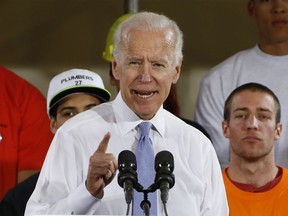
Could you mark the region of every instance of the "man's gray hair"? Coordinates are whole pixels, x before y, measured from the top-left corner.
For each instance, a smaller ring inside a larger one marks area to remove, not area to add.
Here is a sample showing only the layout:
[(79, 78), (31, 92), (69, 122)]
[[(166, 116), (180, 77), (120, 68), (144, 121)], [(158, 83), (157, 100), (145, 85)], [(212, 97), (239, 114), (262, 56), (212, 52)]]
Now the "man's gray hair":
[(158, 14), (151, 12), (140, 12), (133, 15), (119, 25), (116, 30), (114, 36), (114, 46), (113, 55), (117, 61), (119, 59), (122, 42), (127, 43), (129, 39), (129, 34), (130, 30), (153, 31), (164, 31), (169, 30), (173, 32), (173, 38), (176, 61), (176, 64), (178, 64), (182, 61), (183, 55), (182, 51), (183, 47), (183, 34), (176, 23), (176, 22), (163, 15)]

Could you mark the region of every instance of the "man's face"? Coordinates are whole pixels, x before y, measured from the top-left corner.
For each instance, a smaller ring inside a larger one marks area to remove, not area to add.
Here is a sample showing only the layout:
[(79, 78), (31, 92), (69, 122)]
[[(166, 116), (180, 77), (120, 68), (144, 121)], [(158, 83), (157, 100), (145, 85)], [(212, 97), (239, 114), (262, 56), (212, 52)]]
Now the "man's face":
[(230, 114), (230, 118), (229, 122), (224, 121), (222, 125), (224, 136), (230, 140), (231, 150), (231, 158), (236, 157), (251, 161), (256, 160), (270, 154), (274, 154), (273, 149), (275, 140), (279, 139), (282, 127), (282, 126), (279, 122), (276, 126), (276, 109), (273, 98), (265, 93), (261, 92), (254, 92), (246, 90), (235, 95), (232, 100)]
[(69, 119), (78, 114), (91, 108), (100, 104), (100, 100), (96, 97), (86, 93), (76, 93), (70, 95), (61, 101), (60, 104), (57, 109), (56, 114), (56, 118), (51, 118), (50, 123), (50, 128), (53, 133), (56, 133), (57, 129), (62, 125)]
[(248, 7), (249, 13), (251, 17), (255, 22), (258, 27), (260, 39), (260, 43), (271, 44), (275, 44), (279, 43), (288, 42), (288, 0), (254, 0), (249, 2)]
[(121, 94), (124, 101), (140, 118), (148, 120), (152, 118), (168, 96), (170, 89), (172, 83), (176, 83), (180, 74), (181, 64), (177, 65), (176, 64), (174, 48), (172, 37), (174, 37), (171, 32), (157, 32), (133, 30), (129, 35), (129, 40), (125, 47), (122, 47), (122, 54), (117, 62), (114, 58), (113, 63), (113, 73), (115, 78), (120, 81)]

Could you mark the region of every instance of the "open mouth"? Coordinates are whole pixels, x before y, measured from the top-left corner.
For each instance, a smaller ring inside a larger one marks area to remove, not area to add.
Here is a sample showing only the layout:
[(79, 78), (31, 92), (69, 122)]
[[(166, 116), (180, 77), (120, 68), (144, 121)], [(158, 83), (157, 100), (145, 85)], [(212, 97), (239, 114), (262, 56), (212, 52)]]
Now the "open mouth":
[(139, 91), (133, 90), (133, 91), (137, 96), (142, 98), (145, 99), (152, 97), (156, 92), (157, 91)]

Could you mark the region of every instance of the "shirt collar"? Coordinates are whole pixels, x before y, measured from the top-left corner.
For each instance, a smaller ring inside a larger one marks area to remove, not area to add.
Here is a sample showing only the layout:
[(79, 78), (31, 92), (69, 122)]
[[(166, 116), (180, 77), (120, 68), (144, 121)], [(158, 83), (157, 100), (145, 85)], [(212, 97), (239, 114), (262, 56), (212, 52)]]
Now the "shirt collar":
[[(142, 122), (143, 120), (138, 117), (127, 105), (123, 100), (121, 94), (121, 92), (119, 92), (112, 104), (113, 109), (115, 114), (116, 121), (119, 127), (119, 129), (122, 135), (124, 135), (136, 128), (136, 126)], [(154, 117), (150, 120), (149, 120), (153, 125), (156, 130), (162, 137), (164, 136), (165, 128), (165, 120), (164, 115), (165, 111), (162, 106), (161, 106)]]

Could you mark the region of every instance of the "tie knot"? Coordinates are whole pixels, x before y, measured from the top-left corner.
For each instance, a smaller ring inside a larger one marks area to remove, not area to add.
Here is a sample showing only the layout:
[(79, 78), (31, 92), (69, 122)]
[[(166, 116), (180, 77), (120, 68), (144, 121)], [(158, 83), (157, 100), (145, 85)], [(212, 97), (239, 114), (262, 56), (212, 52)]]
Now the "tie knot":
[(141, 137), (145, 136), (149, 136), (149, 132), (152, 126), (152, 123), (148, 122), (143, 122), (139, 124), (140, 131), (141, 133)]

